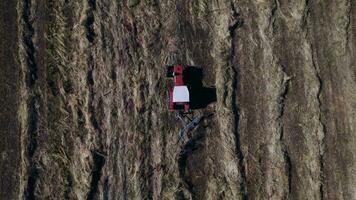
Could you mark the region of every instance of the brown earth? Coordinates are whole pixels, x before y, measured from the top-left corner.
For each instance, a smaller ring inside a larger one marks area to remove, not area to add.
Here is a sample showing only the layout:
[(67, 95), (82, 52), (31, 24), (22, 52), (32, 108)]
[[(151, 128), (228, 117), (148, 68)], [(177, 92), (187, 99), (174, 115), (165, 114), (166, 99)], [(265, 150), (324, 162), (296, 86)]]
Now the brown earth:
[[(140, 0), (109, 1), (87, 0), (72, 1), (62, 0), (15, 0), (0, 2), (0, 104), (0, 174), (0, 199), (248, 199), (356, 199), (356, 17), (356, 3), (352, 0), (299, 0), (295, 1), (277, 0), (231, 0), (227, 1), (201, 0), (144, 1)], [(215, 88), (217, 100), (205, 108), (194, 110), (194, 114), (209, 114), (192, 133), (192, 138), (183, 145), (179, 145), (178, 134), (181, 125), (167, 109), (167, 91), (170, 83), (165, 76), (165, 64), (181, 63), (203, 68), (203, 87)]]

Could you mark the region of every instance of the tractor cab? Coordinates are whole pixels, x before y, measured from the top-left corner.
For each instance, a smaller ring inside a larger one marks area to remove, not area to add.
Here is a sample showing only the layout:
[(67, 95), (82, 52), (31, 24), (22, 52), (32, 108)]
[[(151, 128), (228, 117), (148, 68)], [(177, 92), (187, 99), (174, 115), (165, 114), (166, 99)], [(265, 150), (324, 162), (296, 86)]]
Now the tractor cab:
[(170, 111), (179, 110), (183, 110), (188, 113), (190, 106), (190, 98), (188, 86), (184, 84), (184, 80), (183, 73), (184, 69), (183, 65), (179, 64), (176, 65), (172, 66), (167, 66), (167, 77), (173, 78), (174, 80), (174, 85), (169, 91), (169, 109)]

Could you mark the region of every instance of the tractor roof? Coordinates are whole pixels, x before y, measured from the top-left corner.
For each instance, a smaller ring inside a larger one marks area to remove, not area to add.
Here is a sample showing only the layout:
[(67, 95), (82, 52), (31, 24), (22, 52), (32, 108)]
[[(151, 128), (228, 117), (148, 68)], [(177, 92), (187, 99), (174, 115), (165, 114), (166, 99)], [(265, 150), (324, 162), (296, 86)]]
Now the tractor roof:
[(174, 86), (173, 91), (173, 102), (189, 102), (189, 92), (187, 86)]

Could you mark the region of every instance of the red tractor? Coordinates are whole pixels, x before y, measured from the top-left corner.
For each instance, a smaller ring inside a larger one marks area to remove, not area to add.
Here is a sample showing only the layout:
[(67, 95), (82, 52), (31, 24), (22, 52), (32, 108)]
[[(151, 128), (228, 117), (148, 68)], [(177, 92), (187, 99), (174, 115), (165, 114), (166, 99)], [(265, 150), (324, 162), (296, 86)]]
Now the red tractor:
[[(200, 114), (198, 116), (194, 116), (194, 112), (191, 112), (190, 108), (196, 109), (195, 103), (197, 94), (203, 94), (200, 92), (204, 89), (200, 83), (202, 76), (201, 70), (201, 69), (190, 66), (184, 66), (181, 64), (174, 65), (167, 65), (167, 77), (174, 79), (173, 84), (170, 85), (169, 94), (169, 111), (176, 111), (175, 114), (177, 120), (181, 121), (183, 126), (179, 132), (179, 141), (183, 144), (185, 143), (185, 139), (184, 135), (188, 135), (189, 141), (191, 138), (191, 133), (201, 122), (205, 117), (204, 115)], [(200, 95), (197, 96), (201, 97)]]
[(166, 66), (167, 68), (167, 77), (173, 78), (174, 80), (174, 84), (173, 88), (170, 88), (169, 93), (169, 109), (170, 111), (179, 110), (184, 110), (184, 112), (188, 112), (190, 108), (190, 98), (189, 91), (187, 85), (185, 85), (183, 71), (184, 73), (184, 66), (180, 64), (175, 64), (177, 65), (170, 65)]

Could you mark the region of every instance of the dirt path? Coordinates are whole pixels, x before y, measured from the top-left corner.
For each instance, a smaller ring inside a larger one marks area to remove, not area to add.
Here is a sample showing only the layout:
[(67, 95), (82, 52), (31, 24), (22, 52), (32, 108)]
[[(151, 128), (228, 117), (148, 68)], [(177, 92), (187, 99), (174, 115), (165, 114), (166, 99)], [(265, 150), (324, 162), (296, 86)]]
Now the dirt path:
[[(356, 84), (355, 47), (356, 6), (350, 0), (324, 1), (299, 1), (290, 2), (274, 0), (248, 1), (181, 0), (167, 1), (147, 1), (135, 0), (113, 1), (82, 0), (78, 1), (56, 1), (23, 0), (0, 4), (1, 16), (1, 85), (0, 130), (2, 134), (0, 172), (4, 174), (0, 189), (0, 199), (236, 199), (356, 199), (356, 176), (355, 146), (356, 134), (356, 98), (354, 90)], [(166, 108), (168, 82), (165, 76), (165, 64), (181, 63), (202, 68), (204, 75), (202, 81), (204, 87), (216, 89), (216, 101), (203, 109), (195, 110), (195, 114), (209, 115), (192, 134), (192, 140), (183, 146), (179, 146), (178, 135), (180, 124)]]

